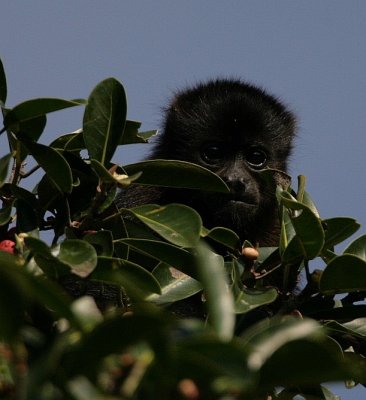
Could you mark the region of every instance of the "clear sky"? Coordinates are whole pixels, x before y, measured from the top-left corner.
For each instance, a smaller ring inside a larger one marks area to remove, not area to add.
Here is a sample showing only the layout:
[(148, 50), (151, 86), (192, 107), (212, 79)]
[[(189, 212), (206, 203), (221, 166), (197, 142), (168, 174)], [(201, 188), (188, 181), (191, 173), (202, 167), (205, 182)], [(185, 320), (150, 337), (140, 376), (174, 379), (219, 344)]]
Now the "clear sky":
[[(145, 130), (158, 127), (161, 121), (161, 110), (175, 89), (212, 77), (239, 77), (262, 86), (279, 97), (298, 115), (299, 125), (297, 144), (291, 163), (291, 173), (294, 178), (300, 173), (308, 176), (308, 190), (318, 206), (323, 217), (354, 216), (363, 226), (361, 233), (366, 233), (366, 189), (365, 185), (366, 157), (366, 1), (362, 0), (234, 0), (107, 0), (65, 0), (61, 1), (39, 0), (2, 0), (0, 7), (0, 54), (6, 69), (8, 81), (8, 106), (12, 106), (24, 100), (36, 97), (51, 97), (74, 98), (87, 97), (94, 86), (104, 78), (114, 76), (123, 82), (128, 96), (128, 117), (142, 122)], [(62, 111), (50, 117), (47, 130), (41, 141), (46, 144), (60, 134), (75, 130), (81, 126), (82, 109)], [(149, 148), (141, 145), (126, 148), (117, 154), (114, 161), (124, 164), (139, 160)], [(365, 391), (346, 391), (342, 399), (359, 399), (365, 396)]]

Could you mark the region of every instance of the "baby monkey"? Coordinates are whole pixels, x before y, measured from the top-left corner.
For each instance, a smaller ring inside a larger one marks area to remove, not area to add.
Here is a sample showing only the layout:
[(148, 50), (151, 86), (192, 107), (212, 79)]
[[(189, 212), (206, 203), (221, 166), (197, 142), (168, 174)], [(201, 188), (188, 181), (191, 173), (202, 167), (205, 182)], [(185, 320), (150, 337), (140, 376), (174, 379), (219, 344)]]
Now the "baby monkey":
[(197, 210), (201, 216), (205, 227), (209, 228), (220, 226), (228, 228), (236, 232), (242, 241), (247, 240), (261, 246), (278, 246), (279, 228), (274, 186), (260, 173), (265, 169), (271, 168), (286, 172), (288, 159), (291, 152), (296, 123), (294, 115), (277, 99), (260, 88), (239, 80), (218, 79), (203, 83), (176, 93), (166, 111), (162, 132), (149, 159), (164, 159), (188, 161), (202, 166), (214, 172), (224, 180), (230, 189), (230, 194), (226, 194), (195, 190), (163, 188), (133, 185), (120, 195), (119, 206), (130, 207), (148, 203), (167, 204), (172, 202), (185, 204)]

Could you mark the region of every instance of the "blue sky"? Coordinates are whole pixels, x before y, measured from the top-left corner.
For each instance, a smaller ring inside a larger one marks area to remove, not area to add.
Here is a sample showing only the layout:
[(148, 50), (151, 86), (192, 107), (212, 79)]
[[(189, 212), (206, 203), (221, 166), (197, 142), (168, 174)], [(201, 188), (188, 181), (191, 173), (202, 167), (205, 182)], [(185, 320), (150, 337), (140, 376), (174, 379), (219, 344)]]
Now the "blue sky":
[[(8, 106), (12, 106), (24, 100), (36, 97), (53, 97), (74, 98), (87, 97), (94, 86), (105, 77), (114, 76), (123, 82), (128, 96), (128, 118), (141, 121), (145, 130), (159, 127), (161, 120), (161, 110), (175, 89), (206, 79), (219, 76), (239, 77), (262, 86), (279, 97), (298, 115), (299, 127), (296, 149), (291, 162), (291, 173), (294, 178), (301, 173), (308, 177), (308, 190), (318, 206), (322, 217), (353, 216), (364, 226), (360, 233), (366, 232), (366, 192), (364, 175), (366, 170), (366, 46), (366, 0), (312, 0), (241, 0), (212, 1), (192, 0), (125, 0), (91, 1), (5, 0), (0, 5), (0, 54), (6, 69), (8, 81)], [(45, 144), (60, 134), (74, 130), (81, 126), (82, 109), (61, 112), (50, 116), (47, 130), (42, 139)], [(133, 146), (118, 152), (114, 161), (124, 164), (140, 160), (149, 148), (145, 146)], [(347, 391), (343, 399), (361, 398), (354, 391)]]

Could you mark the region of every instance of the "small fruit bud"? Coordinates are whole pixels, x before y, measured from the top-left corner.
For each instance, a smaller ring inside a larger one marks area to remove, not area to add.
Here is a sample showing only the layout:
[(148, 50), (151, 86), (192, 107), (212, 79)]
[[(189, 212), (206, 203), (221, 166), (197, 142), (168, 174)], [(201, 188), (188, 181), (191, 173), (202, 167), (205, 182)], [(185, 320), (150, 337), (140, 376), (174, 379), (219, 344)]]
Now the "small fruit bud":
[(242, 253), (243, 257), (244, 257), (249, 260), (255, 260), (259, 257), (259, 253), (257, 249), (250, 247), (245, 247), (243, 248), (242, 249)]

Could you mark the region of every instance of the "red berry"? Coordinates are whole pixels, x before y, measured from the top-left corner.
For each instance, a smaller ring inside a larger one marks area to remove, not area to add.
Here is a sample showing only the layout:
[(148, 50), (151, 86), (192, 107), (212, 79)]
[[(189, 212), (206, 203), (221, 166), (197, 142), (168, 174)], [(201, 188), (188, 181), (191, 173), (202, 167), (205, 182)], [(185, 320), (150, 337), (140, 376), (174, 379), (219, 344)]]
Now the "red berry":
[(10, 240), (5, 239), (7, 240), (2, 240), (0, 243), (0, 250), (8, 252), (13, 254), (14, 252), (14, 250), (15, 242)]

